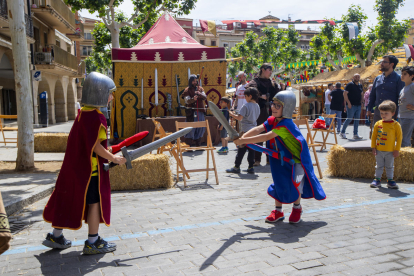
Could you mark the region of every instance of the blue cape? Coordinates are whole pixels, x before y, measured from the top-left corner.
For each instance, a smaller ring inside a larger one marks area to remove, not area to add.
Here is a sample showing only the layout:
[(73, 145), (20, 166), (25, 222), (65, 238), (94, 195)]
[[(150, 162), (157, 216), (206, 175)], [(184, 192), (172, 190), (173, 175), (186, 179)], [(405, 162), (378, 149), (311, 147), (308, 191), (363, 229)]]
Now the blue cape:
[[(266, 149), (256, 146), (250, 147), (258, 151), (263, 152), (273, 158), (269, 158), (272, 176), (274, 183), (271, 184), (268, 189), (268, 194), (279, 202), (288, 204), (296, 201), (300, 196), (303, 198), (314, 198), (318, 200), (324, 200), (326, 196), (322, 187), (314, 172), (313, 165), (306, 140), (302, 135), (295, 123), (290, 119), (283, 119), (278, 124), (274, 117), (270, 117), (264, 124), (267, 132), (271, 131), (274, 128), (284, 127), (301, 143), (301, 150), (300, 157), (302, 166), (305, 172), (304, 181), (303, 193), (301, 196), (297, 187), (301, 184), (295, 182), (295, 166), (290, 162), (286, 162), (286, 160), (293, 159), (293, 155), (286, 146), (283, 141), (279, 136), (266, 142)], [(278, 156), (275, 155), (276, 148), (278, 152)]]

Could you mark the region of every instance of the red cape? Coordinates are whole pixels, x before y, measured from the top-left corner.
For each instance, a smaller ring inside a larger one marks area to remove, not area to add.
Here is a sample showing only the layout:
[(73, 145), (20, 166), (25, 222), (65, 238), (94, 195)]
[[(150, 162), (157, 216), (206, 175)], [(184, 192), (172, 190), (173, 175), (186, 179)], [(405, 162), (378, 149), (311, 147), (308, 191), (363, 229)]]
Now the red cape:
[[(101, 126), (107, 128), (106, 119), (101, 113), (95, 110), (89, 111), (81, 111), (78, 115), (70, 132), (64, 159), (56, 184), (55, 188), (43, 212), (43, 217), (46, 222), (52, 223), (52, 227), (57, 228), (77, 230), (82, 227), (82, 219), (86, 222), (88, 211), (88, 206), (86, 203), (86, 196), (92, 172), (92, 159), (93, 149), (99, 141), (99, 131)], [(111, 197), (111, 191), (109, 179), (109, 173), (103, 169), (103, 164), (108, 161), (98, 156), (98, 166), (101, 218), (101, 223), (105, 223), (108, 227), (110, 225)], [(100, 142), (107, 149), (107, 140)]]

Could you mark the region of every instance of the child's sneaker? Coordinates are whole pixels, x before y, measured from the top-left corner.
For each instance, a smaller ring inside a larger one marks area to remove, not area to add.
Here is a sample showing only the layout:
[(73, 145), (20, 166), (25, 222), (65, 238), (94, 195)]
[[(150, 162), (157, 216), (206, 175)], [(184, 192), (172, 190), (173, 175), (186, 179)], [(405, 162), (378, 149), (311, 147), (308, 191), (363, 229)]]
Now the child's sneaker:
[(217, 153), (226, 153), (227, 152), (225, 148), (226, 147), (224, 147), (220, 148), (218, 151), (217, 149)]
[(230, 169), (226, 169), (226, 172), (229, 173), (240, 173), (240, 168), (236, 167), (234, 167)]
[(52, 233), (48, 233), (45, 239), (42, 243), (45, 246), (56, 249), (66, 249), (70, 247), (71, 247), (71, 241), (66, 239), (63, 235), (63, 234), (56, 238)]
[(399, 188), (395, 181), (393, 180), (388, 180), (387, 183), (387, 187), (391, 189), (399, 189)]
[(283, 221), (285, 217), (284, 218), (284, 213), (276, 210), (273, 210), (269, 216), (265, 219), (265, 222), (270, 223), (274, 223), (278, 221)]
[(289, 223), (299, 223), (301, 220), (302, 208), (292, 208), (292, 211), (289, 218)]
[(254, 171), (254, 167), (251, 167), (247, 169), (247, 173), (252, 174), (256, 173)]
[(99, 254), (111, 252), (116, 250), (117, 246), (113, 243), (110, 243), (104, 240), (99, 236), (97, 240), (92, 244), (87, 240), (86, 239), (85, 244), (83, 250), (83, 254), (89, 254), (87, 255), (95, 254)]
[(370, 186), (372, 188), (379, 188), (381, 187), (381, 183), (380, 179), (374, 179)]
[(347, 139), (346, 134), (344, 133), (340, 133), (339, 136), (343, 139)]

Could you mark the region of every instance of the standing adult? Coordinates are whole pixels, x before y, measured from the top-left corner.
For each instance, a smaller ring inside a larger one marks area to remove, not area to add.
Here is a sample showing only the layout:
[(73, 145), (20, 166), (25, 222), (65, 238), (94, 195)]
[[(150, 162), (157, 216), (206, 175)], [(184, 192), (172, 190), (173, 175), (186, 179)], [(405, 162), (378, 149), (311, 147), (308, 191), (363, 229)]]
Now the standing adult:
[(328, 96), (330, 103), (330, 114), (336, 114), (337, 126), (337, 132), (339, 133), (341, 129), (342, 119), (342, 112), (344, 109), (344, 92), (341, 88), (341, 83), (337, 82), (335, 86), (336, 89), (330, 92)]
[[(375, 78), (372, 89), (370, 94), (368, 108), (368, 117), (372, 114), (371, 110), (375, 108), (374, 113), (374, 124), (381, 119), (380, 112), (377, 107), (385, 100), (392, 100), (398, 107), (398, 101), (400, 92), (406, 84), (401, 81), (401, 76), (394, 71), (398, 63), (398, 59), (393, 55), (384, 55), (380, 67), (380, 71), (383, 73)], [(393, 119), (397, 119), (398, 109)]]
[[(325, 92), (325, 114), (331, 114), (331, 107), (330, 109), (331, 103), (329, 99), (329, 95), (333, 89), (333, 84), (331, 83), (328, 84), (328, 88)], [(326, 127), (330, 127), (329, 126), (331, 122), (331, 119), (327, 119), (326, 122)]]
[(362, 85), (359, 83), (360, 79), (360, 74), (355, 74), (352, 81), (346, 85), (344, 93), (344, 98), (346, 103), (347, 117), (341, 130), (340, 137), (346, 139), (346, 135), (345, 133), (346, 129), (352, 120), (354, 121), (353, 139), (362, 139), (362, 137), (358, 135), (359, 119), (360, 119), (361, 111), (362, 98), (363, 94)]
[(247, 102), (245, 98), (244, 92), (246, 88), (245, 87), (247, 83), (246, 80), (246, 73), (245, 73), (242, 71), (240, 71), (237, 76), (239, 80), (239, 84), (236, 88), (235, 96), (236, 94), (235, 100), (233, 103), (232, 109), (237, 110), (237, 113), (241, 110), (242, 106)]
[[(271, 76), (273, 71), (273, 66), (269, 63), (264, 63), (260, 68), (257, 76), (244, 87), (246, 88), (251, 87), (255, 87), (259, 92), (259, 99), (258, 103), (260, 108), (260, 114), (257, 120), (257, 125), (262, 125), (268, 118), (272, 113), (270, 106), (270, 102), (273, 98), (279, 91), (279, 87), (275, 81), (271, 80)], [(258, 166), (260, 165), (262, 153), (255, 151), (255, 161), (254, 166)], [(263, 146), (263, 143), (259, 143), (257, 144)]]
[(373, 86), (371, 83), (368, 87), (368, 89), (364, 94), (364, 104), (366, 111), (366, 117), (365, 115), (366, 121), (366, 125), (369, 126), (370, 124), (370, 117), (368, 115), (368, 111), (369, 111), (368, 107), (369, 101), (369, 97)]
[[(207, 98), (203, 88), (198, 85), (197, 75), (190, 75), (188, 87), (184, 91), (181, 96), (185, 102), (186, 123), (187, 122), (205, 121), (205, 115), (206, 111), (204, 102)], [(194, 128), (191, 132), (184, 136), (187, 140), (190, 146), (195, 143), (196, 147), (201, 145), (201, 139), (205, 132), (205, 128)]]
[(401, 90), (399, 101), (399, 120), (401, 125), (403, 137), (402, 140), (402, 147), (411, 147), (411, 137), (413, 133), (414, 127), (414, 82), (413, 84), (414, 76), (414, 66), (407, 66), (402, 69), (402, 73), (401, 77), (402, 81), (404, 81), (406, 86)]

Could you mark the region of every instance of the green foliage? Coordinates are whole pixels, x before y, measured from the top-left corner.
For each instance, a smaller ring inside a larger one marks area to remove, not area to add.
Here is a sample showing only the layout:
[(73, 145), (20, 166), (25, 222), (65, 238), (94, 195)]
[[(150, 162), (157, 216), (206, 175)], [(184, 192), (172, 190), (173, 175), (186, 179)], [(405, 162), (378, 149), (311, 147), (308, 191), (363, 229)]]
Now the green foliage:
[(297, 48), (297, 44), (299, 40), (299, 35), (297, 31), (291, 28), (287, 29), (276, 29), (271, 27), (267, 27), (262, 30), (264, 35), (260, 37), (254, 32), (247, 33), (245, 39), (232, 48), (228, 58), (244, 57), (243, 61), (229, 63), (228, 70), (229, 74), (233, 77), (237, 74), (238, 71), (244, 71), (247, 73), (256, 73), (257, 69), (264, 63), (271, 63), (275, 68), (279, 68), (283, 64), (299, 61), (305, 56), (304, 52)]

